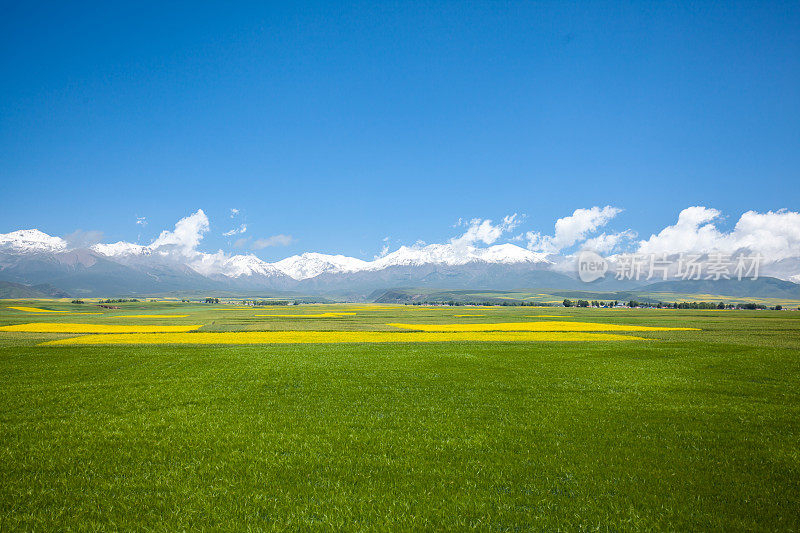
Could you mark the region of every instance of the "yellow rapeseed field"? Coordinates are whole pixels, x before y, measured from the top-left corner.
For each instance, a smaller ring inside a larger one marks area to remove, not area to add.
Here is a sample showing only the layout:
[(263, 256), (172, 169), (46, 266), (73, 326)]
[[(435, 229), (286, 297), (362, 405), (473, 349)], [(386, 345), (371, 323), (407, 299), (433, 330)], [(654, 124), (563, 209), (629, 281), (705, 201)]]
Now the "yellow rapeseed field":
[(253, 316), (260, 317), (279, 317), (302, 318), (338, 318), (342, 316), (353, 315), (357, 314), (354, 312), (325, 312), (327, 313), (307, 314), (257, 314)]
[(593, 331), (673, 331), (698, 330), (694, 328), (656, 327), (630, 325), (623, 325), (581, 322), (548, 321), (540, 322), (498, 323), (466, 324), (414, 324), (392, 323), (386, 325), (405, 329), (418, 330), (429, 332), (467, 332), (516, 331), (520, 332), (529, 331), (554, 331), (570, 332)]
[(244, 332), (213, 332), (89, 335), (46, 342), (42, 345), (144, 344), (209, 344), (226, 345), (237, 344), (354, 343), (411, 343), (434, 342), (542, 342), (586, 341), (616, 341), (647, 340), (641, 337), (604, 333), (566, 332), (474, 332), (456, 333), (353, 331), (281, 331), (259, 332), (248, 331)]
[(11, 306), (7, 308), (24, 312), (33, 313), (53, 313), (71, 315), (97, 315), (104, 314), (101, 312), (74, 312), (62, 310), (54, 310), (42, 309), (33, 307), (17, 306)]
[(201, 327), (201, 325), (188, 325), (184, 326), (166, 325), (109, 325), (87, 324), (61, 323), (28, 323), (26, 324), (0, 326), (0, 331), (11, 332), (54, 333), (146, 333), (169, 332), (186, 332), (195, 330)]
[(68, 311), (63, 311), (43, 309), (33, 307), (17, 306), (12, 306), (7, 308), (24, 312), (35, 313), (65, 313)]

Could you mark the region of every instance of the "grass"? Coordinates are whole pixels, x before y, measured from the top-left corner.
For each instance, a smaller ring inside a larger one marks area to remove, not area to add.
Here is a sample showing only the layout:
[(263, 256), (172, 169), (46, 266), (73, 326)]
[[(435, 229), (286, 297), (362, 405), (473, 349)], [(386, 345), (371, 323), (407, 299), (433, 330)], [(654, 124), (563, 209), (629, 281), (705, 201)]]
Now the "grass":
[(660, 326), (656, 327), (637, 325), (625, 325), (598, 323), (579, 321), (536, 321), (534, 322), (511, 322), (507, 323), (497, 322), (491, 322), (475, 324), (416, 324), (388, 323), (389, 326), (406, 329), (434, 332), (458, 332), (501, 331), (505, 332), (536, 331), (564, 332), (587, 331), (682, 331), (697, 330), (697, 328), (673, 327)]
[[(654, 342), (327, 344), (160, 346), (39, 346), (42, 342), (73, 337), (69, 334), (1, 332), (0, 341), (0, 530), (389, 529), (573, 530), (577, 529), (800, 530), (800, 312), (597, 310), (569, 308), (556, 314), (596, 323), (658, 327), (693, 327), (701, 331), (637, 331)], [(386, 323), (447, 324), (531, 322), (530, 308), (465, 308), (487, 316), (453, 318), (453, 308), (345, 306), (302, 306), (304, 313), (356, 312), (336, 318), (253, 317), (259, 311), (280, 313), (282, 309), (239, 309), (175, 303), (126, 304), (85, 321), (98, 324), (203, 325), (200, 331), (397, 331)], [(32, 317), (5, 307), (17, 305), (75, 312), (79, 306), (61, 302), (11, 302), (0, 306), (0, 325), (28, 323)], [(121, 314), (188, 314), (185, 318), (113, 318)], [(53, 313), (46, 321), (71, 323), (69, 315)]]

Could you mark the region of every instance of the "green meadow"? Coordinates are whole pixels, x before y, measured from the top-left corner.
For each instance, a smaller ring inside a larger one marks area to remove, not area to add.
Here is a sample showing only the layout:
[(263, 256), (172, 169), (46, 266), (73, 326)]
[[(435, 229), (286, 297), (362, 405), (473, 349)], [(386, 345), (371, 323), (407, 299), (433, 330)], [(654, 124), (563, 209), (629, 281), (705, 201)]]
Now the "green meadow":
[[(200, 331), (394, 331), (390, 323), (433, 324), (546, 321), (551, 320), (700, 329), (695, 331), (652, 331), (629, 333), (647, 339), (610, 342), (468, 342), (365, 344), (42, 346), (45, 341), (74, 337), (70, 334), (0, 332), (0, 530), (445, 530), (799, 530), (800, 519), (800, 311), (714, 311), (521, 307), (435, 307), (356, 304), (253, 307), (168, 301), (112, 304), (120, 310), (56, 301), (0, 301), (0, 326), (41, 322), (154, 325), (201, 325)], [(352, 312), (338, 317), (255, 317), (259, 314), (316, 314)], [(37, 313), (9, 308), (28, 307), (66, 312)], [(187, 317), (134, 317), (149, 314)]]

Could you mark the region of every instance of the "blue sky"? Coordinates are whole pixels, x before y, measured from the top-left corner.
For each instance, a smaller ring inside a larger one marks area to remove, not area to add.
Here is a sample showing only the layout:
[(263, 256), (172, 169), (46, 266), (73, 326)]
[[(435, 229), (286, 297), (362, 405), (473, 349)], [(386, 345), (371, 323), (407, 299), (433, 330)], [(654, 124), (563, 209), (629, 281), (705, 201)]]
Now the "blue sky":
[(32, 227), (60, 236), (78, 229), (103, 231), (105, 241), (126, 240), (146, 244), (180, 218), (202, 208), (212, 223), (204, 247), (242, 253), (224, 233), (243, 223), (252, 242), (276, 235), (291, 235), (292, 242), (255, 251), (269, 261), (307, 250), (372, 258), (388, 235), (392, 247), (417, 241), (442, 242), (460, 232), (451, 226), (460, 218), (501, 218), (514, 212), (527, 215), (518, 231), (552, 233), (554, 221), (580, 208), (610, 205), (625, 209), (610, 222), (609, 230), (635, 229), (643, 239), (674, 222), (682, 209), (696, 204), (717, 209), (730, 217), (720, 227), (731, 226), (745, 210), (799, 209), (800, 190), (800, 6), (797, 2), (705, 3), (527, 3), (494, 2), (239, 4), (225, 3), (36, 5), (6, 4), (0, 26), (0, 197), (0, 232)]

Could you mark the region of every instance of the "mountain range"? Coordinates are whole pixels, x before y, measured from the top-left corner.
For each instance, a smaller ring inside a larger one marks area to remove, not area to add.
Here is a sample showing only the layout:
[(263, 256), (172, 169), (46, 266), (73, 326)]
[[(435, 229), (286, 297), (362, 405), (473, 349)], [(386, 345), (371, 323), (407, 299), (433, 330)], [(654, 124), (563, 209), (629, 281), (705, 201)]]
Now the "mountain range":
[[(305, 253), (269, 263), (253, 255), (230, 255), (223, 252), (204, 253), (178, 243), (154, 241), (150, 246), (122, 242), (75, 247), (65, 240), (30, 228), (0, 235), (0, 281), (30, 287), (45, 284), (72, 296), (111, 296), (220, 291), (260, 293), (339, 294), (355, 299), (364, 299), (373, 291), (398, 287), (431, 287), (446, 290), (474, 289), (507, 290), (526, 288), (608, 291), (635, 289), (644, 286), (645, 282), (615, 280), (612, 275), (588, 284), (556, 270), (546, 254), (534, 252), (510, 243), (482, 247), (453, 243), (403, 247), (370, 261), (339, 255)], [(672, 281), (657, 284), (663, 292), (738, 294), (742, 286), (750, 296), (800, 296), (800, 285), (781, 280), (777, 283), (741, 284), (736, 280), (721, 280), (729, 283)]]
[(73, 248), (65, 240), (31, 228), (0, 235), (0, 280), (30, 285), (48, 283), (78, 296), (133, 294), (152, 294), (166, 292), (216, 290), (325, 292), (338, 291), (366, 293), (378, 288), (401, 284), (440, 285), (446, 288), (496, 286), (504, 288), (543, 283), (561, 285), (574, 283), (569, 277), (549, 271), (550, 262), (544, 256), (512, 244), (504, 244), (482, 248), (449, 244), (437, 244), (420, 247), (404, 247), (371, 261), (340, 255), (306, 253), (270, 263), (251, 255), (229, 255), (222, 252), (206, 253), (171, 245), (141, 245), (123, 242)]

